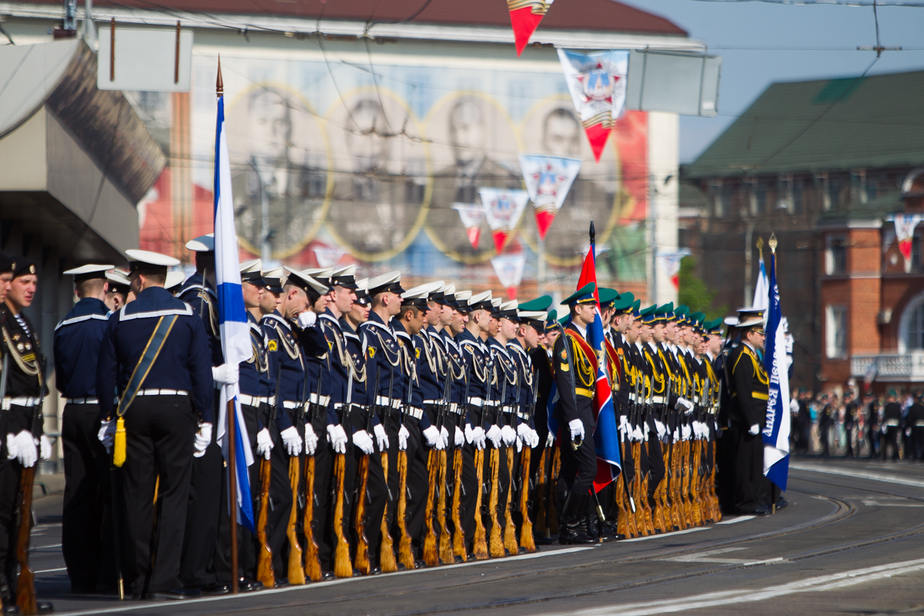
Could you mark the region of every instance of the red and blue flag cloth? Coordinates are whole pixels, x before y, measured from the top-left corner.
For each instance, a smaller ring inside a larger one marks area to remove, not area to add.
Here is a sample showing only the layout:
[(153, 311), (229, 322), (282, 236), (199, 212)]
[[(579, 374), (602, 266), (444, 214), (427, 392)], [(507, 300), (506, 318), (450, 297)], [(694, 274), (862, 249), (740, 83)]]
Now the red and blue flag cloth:
[[(584, 262), (576, 290), (591, 282), (595, 284), (594, 293), (596, 301), (596, 309), (594, 323), (588, 326), (586, 332), (586, 341), (596, 355), (597, 361), (597, 373), (593, 407), (596, 423), (596, 427), (593, 436), (597, 460), (597, 473), (593, 483), (595, 492), (599, 492), (618, 477), (621, 470), (621, 461), (618, 428), (612, 396), (612, 389), (605, 367), (606, 356), (603, 323), (600, 309), (595, 268), (595, 249), (593, 241)], [(558, 423), (554, 416), (554, 407), (559, 395), (553, 379), (553, 385), (549, 396), (548, 419), (550, 434), (558, 435)]]

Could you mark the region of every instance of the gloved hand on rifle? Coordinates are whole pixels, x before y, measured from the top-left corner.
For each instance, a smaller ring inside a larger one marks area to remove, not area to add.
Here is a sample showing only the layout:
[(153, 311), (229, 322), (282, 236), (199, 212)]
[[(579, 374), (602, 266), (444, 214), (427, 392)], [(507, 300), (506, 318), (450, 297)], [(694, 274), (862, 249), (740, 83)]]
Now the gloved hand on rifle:
[(38, 452), (31, 431), (23, 430), (14, 437), (16, 442), (16, 453), (15, 457), (23, 467), (30, 468), (35, 465), (38, 458)]
[(364, 430), (359, 430), (352, 435), (353, 444), (358, 448), (366, 455), (371, 455), (374, 451), (374, 443), (372, 437)]
[(582, 421), (579, 419), (574, 419), (569, 422), (569, 428), (572, 441), (583, 441), (585, 434), (585, 430)]
[(388, 437), (383, 425), (379, 424), (374, 427), (373, 431), (378, 445), (380, 453), (388, 450), (390, 445)]
[(528, 444), (530, 448), (536, 448), (540, 442), (540, 438), (537, 431), (531, 427), (530, 429)]
[(432, 425), (422, 431), (422, 435), (424, 438), (428, 447), (439, 450), (443, 449), (443, 445), (439, 430), (434, 426)]
[(487, 431), (485, 435), (487, 439), (491, 441), (494, 448), (499, 449), (502, 443), (502, 431), (496, 424), (492, 424), (488, 431)]
[(398, 434), (398, 447), (399, 451), (406, 451), (409, 437), (409, 432), (404, 425), (401, 425)]
[(681, 397), (677, 401), (675, 405), (675, 410), (682, 412), (686, 414), (692, 413), (694, 409), (694, 404), (690, 401), (686, 399)]
[(281, 432), (280, 434), (287, 452), (291, 456), (298, 456), (301, 452), (302, 444), (302, 440), (294, 426), (290, 426)]
[(440, 430), (440, 436), (442, 443), (442, 448), (444, 449), (449, 447), (449, 434), (447, 428), (443, 425)]
[(478, 450), (483, 450), (486, 445), (486, 435), (484, 429), (480, 426), (479, 426), (472, 429), (473, 435), (473, 440), (472, 442)]
[(195, 448), (193, 456), (200, 459), (205, 453), (207, 448), (211, 442), (212, 432), (212, 423), (201, 423), (198, 430), (195, 435), (194, 448)]
[(510, 425), (506, 425), (501, 428), (501, 433), (503, 444), (508, 447), (513, 445), (517, 440), (517, 434), (515, 430)]
[(50, 439), (46, 435), (42, 435), (39, 439), (35, 439), (35, 444), (39, 449), (40, 455), (40, 459), (44, 461), (49, 460), (52, 454), (52, 445)]
[(529, 437), (529, 433), (531, 429), (528, 424), (524, 423), (520, 423), (517, 427), (517, 435), (523, 442), (528, 444), (531, 440), (527, 440)]
[(751, 435), (755, 435), (759, 434), (760, 430), (758, 424), (753, 424), (749, 429), (749, 434)]
[[(456, 427), (454, 431), (454, 444), (456, 448), (462, 447), (465, 443), (466, 439), (466, 435), (464, 434), (463, 430), (458, 427)], [(466, 430), (471, 430), (470, 426), (466, 425)]]
[(338, 424), (332, 424), (327, 426), (328, 440), (330, 442), (335, 453), (341, 454), (345, 453), (348, 440), (345, 432), (342, 426)]
[(313, 455), (316, 451), (319, 440), (311, 424), (306, 422), (305, 429), (305, 451), (307, 455)]
[(263, 428), (257, 435), (257, 448), (258, 454), (264, 457), (264, 459), (269, 460), (271, 456), (271, 451), (274, 445), (269, 431), (267, 428)]

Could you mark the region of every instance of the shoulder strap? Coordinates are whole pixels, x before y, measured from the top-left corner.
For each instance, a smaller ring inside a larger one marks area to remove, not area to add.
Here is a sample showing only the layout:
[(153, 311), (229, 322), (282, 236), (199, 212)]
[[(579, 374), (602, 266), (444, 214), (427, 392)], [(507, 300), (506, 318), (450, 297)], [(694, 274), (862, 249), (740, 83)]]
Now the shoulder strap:
[(135, 368), (121, 397), (117, 412), (117, 417), (123, 417), (132, 403), (164, 345), (171, 330), (177, 319), (177, 315), (166, 315), (160, 317), (156, 326)]

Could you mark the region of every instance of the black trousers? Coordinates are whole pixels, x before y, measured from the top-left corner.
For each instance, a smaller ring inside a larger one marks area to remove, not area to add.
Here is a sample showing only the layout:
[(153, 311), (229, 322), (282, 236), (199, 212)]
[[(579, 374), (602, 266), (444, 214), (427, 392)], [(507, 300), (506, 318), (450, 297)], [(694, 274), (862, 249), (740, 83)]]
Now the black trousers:
[[(179, 576), (193, 458), (196, 417), (187, 396), (138, 397), (125, 415), (127, 456), (123, 469), (126, 516), (125, 521), (126, 534), (124, 566), (128, 584), (134, 594), (175, 589), (181, 586)], [(159, 478), (155, 523), (155, 486)]]
[[(415, 556), (419, 556), (424, 525), (425, 510), (429, 481), (427, 469), (427, 449), (423, 443), (418, 421), (410, 417), (405, 417), (404, 424), (409, 433), (406, 450), (407, 462), (407, 501), (405, 515), (405, 522), (408, 534), (411, 538)], [(386, 418), (385, 427), (389, 438), (388, 471), (387, 485), (393, 499), (388, 506), (389, 527), (396, 545), (400, 536), (396, 515), (399, 496), (400, 475), (398, 469), (398, 433), (402, 424), (397, 412), (393, 411)]]
[[(312, 532), (319, 549), (319, 557), (322, 568), (325, 572), (333, 570), (333, 541), (329, 531), (332, 527), (334, 501), (331, 497), (332, 477), (334, 453), (330, 443), (327, 438), (327, 432), (328, 420), (325, 412), (312, 411), (312, 427), (318, 438), (318, 445), (314, 455), (315, 461), (315, 471), (314, 482), (309, 491), (306, 487), (303, 498), (314, 498), (314, 514)], [(301, 476), (300, 482), (304, 483), (306, 478)]]
[(881, 448), (881, 456), (883, 460), (888, 459), (888, 452), (891, 447), (892, 450), (892, 460), (895, 461), (899, 459), (898, 438), (901, 431), (900, 426), (887, 426), (884, 436), (885, 438)]
[(596, 459), (595, 448), (592, 436), (589, 430), (580, 446), (576, 451), (570, 442), (564, 442), (561, 446), (561, 462), (560, 481), (564, 481), (568, 490), (580, 495), (589, 493), (596, 475)]
[(64, 451), (65, 483), (62, 522), (62, 551), (73, 590), (91, 591), (99, 584), (112, 584), (116, 581), (114, 558), (114, 537), (112, 527), (112, 506), (110, 472), (110, 458), (97, 437), (100, 425), (98, 404), (68, 404), (64, 407), (61, 433)]
[(749, 433), (748, 427), (743, 424), (733, 423), (730, 432), (735, 441), (734, 462), (735, 466), (734, 483), (735, 508), (745, 511), (750, 511), (770, 498), (766, 493), (765, 478), (763, 474), (763, 442), (761, 434), (753, 435)]
[(664, 479), (666, 475), (666, 471), (663, 454), (662, 444), (655, 429), (649, 429), (647, 436), (647, 459), (649, 476), (648, 491), (649, 501), (653, 498), (655, 490)]
[(350, 518), (353, 522), (350, 534), (352, 546), (357, 546), (358, 540), (355, 530), (356, 510), (360, 499), (365, 499), (364, 534), (369, 546), (368, 556), (371, 568), (379, 566), (381, 543), (381, 523), (388, 497), (388, 490), (381, 460), (381, 452), (370, 423), (366, 422), (369, 411), (352, 412), (351, 418), (354, 428), (366, 430), (366, 425), (370, 426), (369, 434), (374, 442), (375, 451), (368, 459), (368, 475), (365, 495), (360, 492), (363, 478), (357, 474), (364, 454), (357, 448), (353, 447), (353, 454), (356, 473), (352, 491), (352, 509)]
[(222, 498), (225, 487), (224, 459), (217, 441), (218, 396), (216, 390), (214, 415), (216, 422), (212, 429), (212, 440), (202, 457), (192, 457), (191, 477), (188, 496), (189, 500), (186, 517), (180, 577), (184, 587), (198, 587), (218, 582), (229, 583), (231, 578), (219, 579), (212, 562), (218, 545), (221, 520)]

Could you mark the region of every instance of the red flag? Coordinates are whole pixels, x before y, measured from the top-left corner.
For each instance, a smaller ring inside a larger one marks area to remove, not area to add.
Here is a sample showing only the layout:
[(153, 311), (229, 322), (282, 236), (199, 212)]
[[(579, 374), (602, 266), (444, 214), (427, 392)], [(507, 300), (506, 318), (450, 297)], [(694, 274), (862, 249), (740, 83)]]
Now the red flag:
[(549, 7), (554, 0), (507, 0), (508, 8), (510, 12), (511, 23), (515, 38), (516, 53), (519, 57), (528, 43), (531, 36), (547, 12)]

